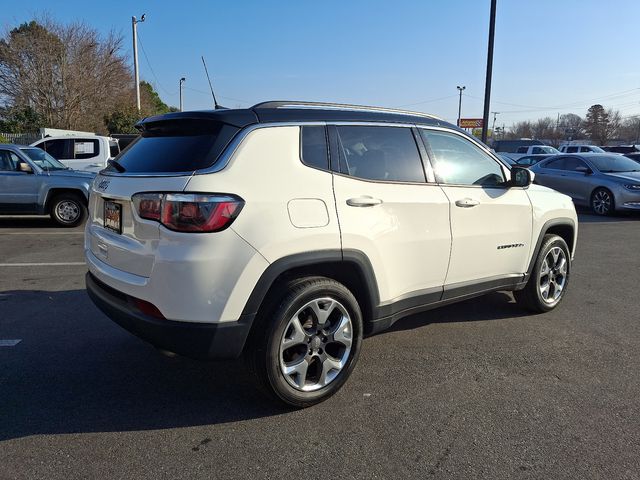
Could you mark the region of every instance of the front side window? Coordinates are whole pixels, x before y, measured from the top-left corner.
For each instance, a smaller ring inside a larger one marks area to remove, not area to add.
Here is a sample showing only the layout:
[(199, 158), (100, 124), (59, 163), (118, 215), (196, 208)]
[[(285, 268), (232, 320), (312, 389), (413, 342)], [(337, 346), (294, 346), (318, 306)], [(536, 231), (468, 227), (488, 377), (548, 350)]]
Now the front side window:
[(96, 139), (75, 139), (74, 142), (74, 159), (85, 159), (92, 158), (99, 155), (99, 141)]
[(587, 168), (587, 166), (581, 159), (573, 157), (567, 157), (564, 162), (563, 169), (565, 170), (576, 171), (576, 169), (580, 167)]
[(301, 158), (303, 163), (309, 166), (324, 170), (328, 170), (328, 150), (325, 130), (325, 126), (303, 126), (301, 129)]
[(15, 171), (16, 169), (12, 161), (11, 152), (4, 150), (0, 150), (0, 171)]
[(578, 151), (578, 147), (572, 146), (570, 146), (566, 148), (565, 152), (568, 153), (577, 153)]
[(383, 181), (418, 182), (424, 183), (426, 180), (422, 163), (414, 136), (410, 128), (402, 127), (370, 126), (336, 126), (340, 143), (340, 164), (341, 172), (360, 179)]
[(24, 148), (20, 150), (29, 157), (36, 165), (45, 170), (64, 170), (69, 168), (58, 161), (46, 152), (34, 147), (35, 148)]
[(421, 129), (421, 134), (429, 151), (438, 183), (460, 185), (501, 186), (505, 181), (502, 169), (496, 161), (473, 143), (459, 135), (440, 131)]

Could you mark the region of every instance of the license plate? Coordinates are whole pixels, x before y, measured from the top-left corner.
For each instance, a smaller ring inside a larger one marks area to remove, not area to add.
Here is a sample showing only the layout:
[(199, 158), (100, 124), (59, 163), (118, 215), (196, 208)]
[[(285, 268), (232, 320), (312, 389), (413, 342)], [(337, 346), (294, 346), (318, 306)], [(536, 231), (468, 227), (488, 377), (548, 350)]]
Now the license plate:
[(104, 227), (120, 234), (122, 233), (121, 220), (121, 204), (116, 203), (111, 201), (104, 201)]

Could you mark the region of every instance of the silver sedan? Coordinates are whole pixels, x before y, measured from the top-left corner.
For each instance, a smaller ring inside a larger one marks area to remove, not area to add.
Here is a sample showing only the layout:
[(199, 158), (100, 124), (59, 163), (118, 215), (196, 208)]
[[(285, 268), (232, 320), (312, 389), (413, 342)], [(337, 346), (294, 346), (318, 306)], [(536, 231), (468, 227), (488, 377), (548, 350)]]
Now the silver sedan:
[(594, 153), (580, 153), (582, 154), (556, 155), (529, 167), (535, 174), (535, 182), (571, 196), (576, 205), (589, 206), (597, 215), (608, 215), (615, 211), (632, 210), (640, 210), (640, 164), (624, 156), (616, 154)]

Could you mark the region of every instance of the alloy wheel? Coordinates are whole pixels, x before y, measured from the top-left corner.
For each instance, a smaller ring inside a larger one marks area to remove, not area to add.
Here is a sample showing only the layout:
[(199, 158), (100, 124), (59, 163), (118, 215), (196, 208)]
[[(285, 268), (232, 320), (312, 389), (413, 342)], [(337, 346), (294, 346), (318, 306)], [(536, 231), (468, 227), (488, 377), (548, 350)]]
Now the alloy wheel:
[(553, 304), (558, 302), (561, 296), (567, 281), (568, 265), (567, 259), (564, 250), (559, 247), (553, 247), (547, 254), (544, 259), (541, 266), (539, 276), (539, 289), (542, 299), (549, 304)]
[(288, 383), (295, 389), (307, 392), (318, 390), (333, 382), (345, 366), (350, 356), (353, 337), (353, 327), (351, 318), (347, 310), (340, 302), (327, 296), (310, 301), (297, 311), (289, 321), (280, 342), (279, 357), (281, 372)]
[(598, 190), (594, 195), (592, 201), (592, 206), (594, 211), (598, 214), (602, 215), (606, 215), (610, 211), (612, 202), (611, 195), (605, 190)]

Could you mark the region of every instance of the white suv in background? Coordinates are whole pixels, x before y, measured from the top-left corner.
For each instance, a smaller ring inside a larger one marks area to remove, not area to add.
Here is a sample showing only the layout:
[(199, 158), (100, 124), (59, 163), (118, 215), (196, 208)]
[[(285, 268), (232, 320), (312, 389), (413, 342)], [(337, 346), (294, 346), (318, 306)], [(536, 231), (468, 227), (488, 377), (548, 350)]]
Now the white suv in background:
[(174, 113), (145, 119), (138, 125), (142, 135), (93, 181), (86, 232), (87, 290), (96, 305), (117, 323), (161, 349), (196, 358), (234, 358), (244, 354), (263, 388), (286, 403), (301, 407), (318, 403), (336, 392), (347, 379), (358, 359), (363, 336), (383, 330), (407, 315), (497, 290), (511, 290), (525, 307), (541, 313), (557, 307), (566, 293), (577, 236), (577, 217), (570, 197), (531, 183), (533, 174), (526, 169), (504, 165), (489, 149), (457, 127), (429, 115), (373, 108), (297, 102), (267, 102), (248, 109)]
[(64, 135), (66, 136), (46, 137), (30, 145), (40, 148), (62, 163), (66, 166), (76, 170), (86, 170), (96, 172), (105, 168), (109, 159), (112, 159), (120, 153), (119, 145), (117, 140), (110, 137), (99, 136), (95, 135)]

